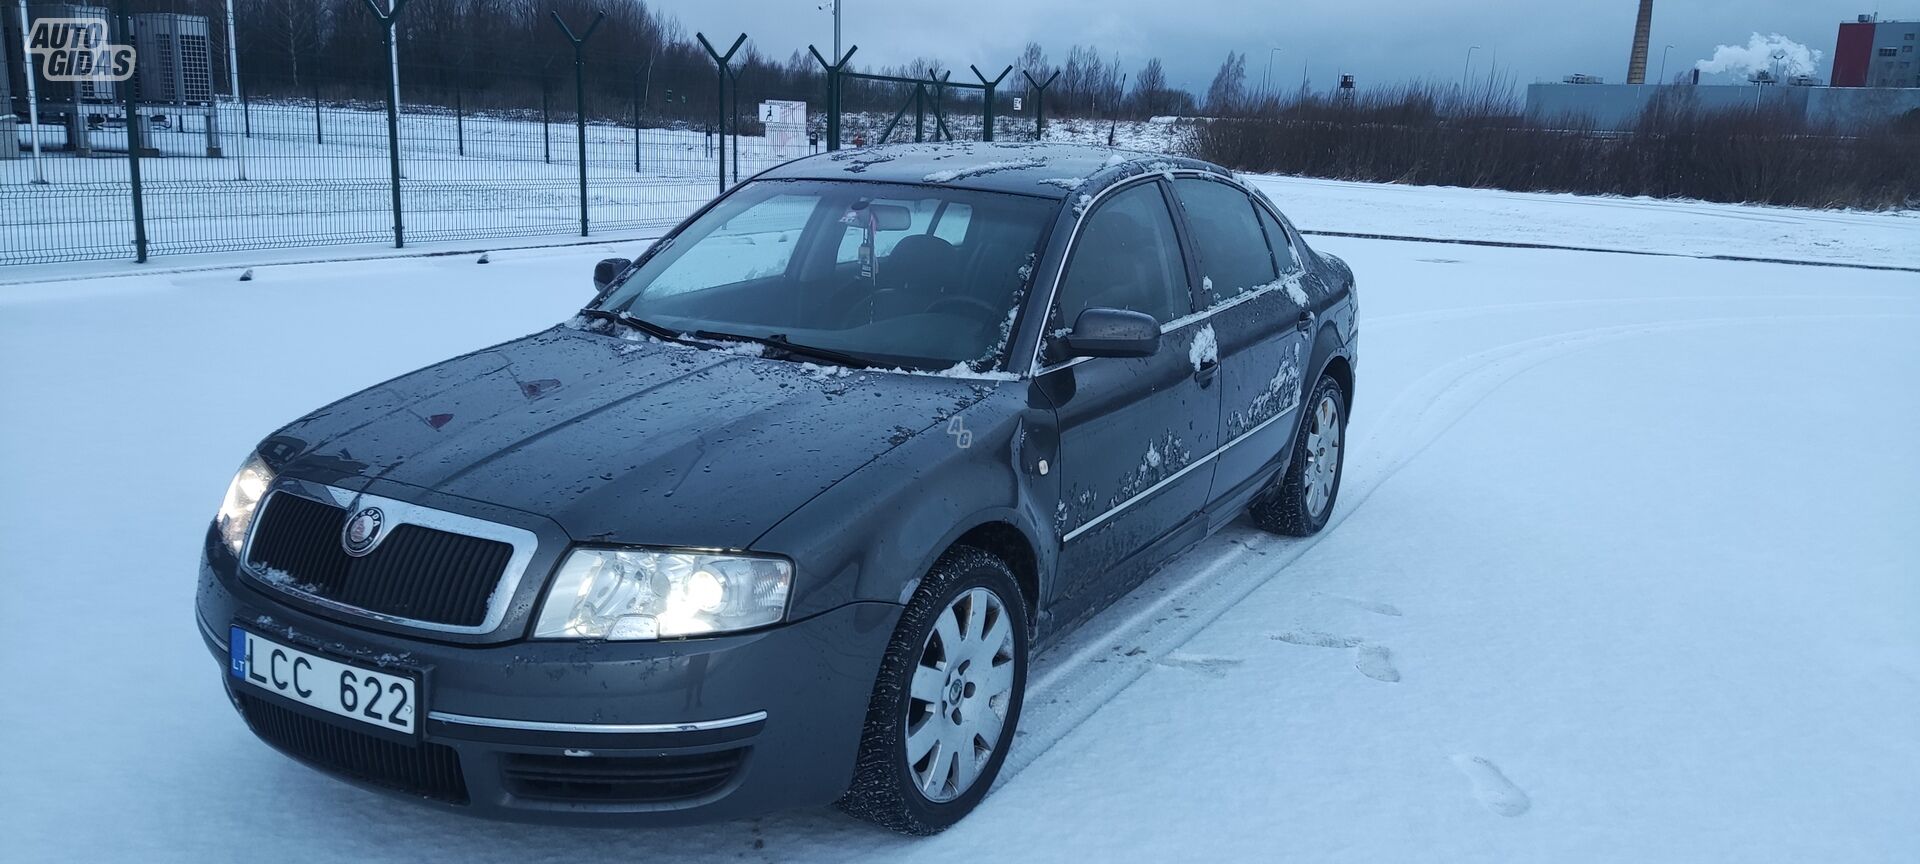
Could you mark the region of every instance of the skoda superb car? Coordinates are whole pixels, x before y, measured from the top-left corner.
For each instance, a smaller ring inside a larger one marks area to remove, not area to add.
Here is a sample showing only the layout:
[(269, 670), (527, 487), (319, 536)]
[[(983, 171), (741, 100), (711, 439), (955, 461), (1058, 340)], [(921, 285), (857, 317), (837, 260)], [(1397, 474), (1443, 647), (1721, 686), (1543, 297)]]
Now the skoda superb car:
[(657, 823), (725, 818), (827, 802), (897, 831), (932, 834), (965, 815), (988, 792), (1013, 740), (1032, 654), (1241, 513), (1271, 531), (1304, 536), (1325, 527), (1338, 491), (1355, 368), (1353, 274), (1343, 262), (1312, 250), (1270, 200), (1219, 167), (1185, 159), (1064, 146), (978, 144), (879, 148), (809, 157), (766, 172), (715, 200), (637, 259), (600, 262), (596, 295), (573, 320), (376, 385), (299, 419), (263, 440), (239, 469), (206, 537), (196, 612), (231, 701), (257, 736), (294, 758), (350, 781), (468, 813), (525, 820)]

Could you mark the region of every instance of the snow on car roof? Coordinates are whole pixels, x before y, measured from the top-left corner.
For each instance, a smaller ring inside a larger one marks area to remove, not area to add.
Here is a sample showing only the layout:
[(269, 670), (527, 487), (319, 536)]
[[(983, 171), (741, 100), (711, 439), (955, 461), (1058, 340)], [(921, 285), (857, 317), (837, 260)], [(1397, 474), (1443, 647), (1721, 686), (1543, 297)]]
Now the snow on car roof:
[(947, 142), (850, 148), (800, 159), (770, 170), (761, 176), (770, 179), (856, 179), (865, 181), (939, 185), (1063, 199), (1084, 189), (1098, 188), (1113, 178), (1177, 167), (1227, 174), (1224, 168), (1182, 157), (1082, 145), (1022, 142)]

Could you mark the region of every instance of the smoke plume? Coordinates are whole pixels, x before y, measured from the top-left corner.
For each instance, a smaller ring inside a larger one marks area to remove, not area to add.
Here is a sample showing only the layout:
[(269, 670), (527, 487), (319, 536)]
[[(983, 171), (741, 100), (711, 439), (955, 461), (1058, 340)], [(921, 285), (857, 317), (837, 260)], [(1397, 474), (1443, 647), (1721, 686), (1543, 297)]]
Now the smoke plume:
[(1795, 75), (1813, 75), (1825, 52), (1810, 48), (1776, 33), (1766, 37), (1754, 32), (1746, 46), (1722, 45), (1716, 48), (1712, 59), (1696, 62), (1696, 68), (1704, 74), (1731, 74), (1745, 76), (1762, 71), (1769, 71), (1784, 79)]

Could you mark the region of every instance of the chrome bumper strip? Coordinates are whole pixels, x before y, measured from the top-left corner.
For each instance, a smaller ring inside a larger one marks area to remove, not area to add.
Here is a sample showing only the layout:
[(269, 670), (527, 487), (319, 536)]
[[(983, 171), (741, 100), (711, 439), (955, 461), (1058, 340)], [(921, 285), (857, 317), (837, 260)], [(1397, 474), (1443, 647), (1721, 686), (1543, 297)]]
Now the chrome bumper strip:
[(649, 734), (706, 731), (736, 727), (763, 721), (767, 718), (767, 712), (761, 711), (729, 718), (678, 723), (638, 724), (607, 724), (530, 721), (468, 716), (438, 711), (429, 711), (428, 719), (451, 724), (528, 731), (615, 734)]

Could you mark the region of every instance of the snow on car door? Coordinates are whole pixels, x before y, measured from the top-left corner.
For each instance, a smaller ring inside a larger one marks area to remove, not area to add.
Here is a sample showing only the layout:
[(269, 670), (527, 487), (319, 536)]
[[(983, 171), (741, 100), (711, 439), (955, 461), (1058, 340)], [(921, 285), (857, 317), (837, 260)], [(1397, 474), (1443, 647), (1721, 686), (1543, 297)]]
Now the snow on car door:
[(1133, 359), (1048, 357), (1038, 383), (1054, 404), (1061, 437), (1058, 464), (1060, 496), (1054, 520), (1063, 542), (1059, 581), (1072, 609), (1128, 587), (1136, 554), (1193, 522), (1204, 506), (1212, 475), (1210, 456), (1218, 444), (1219, 393), (1210, 328), (1192, 319), (1190, 277), (1161, 182), (1149, 178), (1109, 194), (1085, 219), (1054, 303), (1054, 326), (1069, 327), (1086, 308), (1119, 308), (1151, 314), (1164, 325), (1161, 346), (1155, 356)]
[[(1219, 344), (1221, 371), (1221, 430), (1224, 449), (1217, 461), (1210, 500), (1236, 505), (1280, 458), (1290, 442), (1294, 424), (1288, 420), (1297, 411), (1309, 346), (1299, 322), (1305, 308), (1304, 273), (1287, 237), (1276, 219), (1242, 190), (1222, 180), (1182, 177), (1173, 184), (1197, 252), (1204, 297)], [(1233, 506), (1219, 508), (1221, 519), (1230, 518)]]

